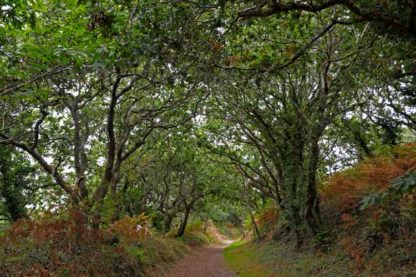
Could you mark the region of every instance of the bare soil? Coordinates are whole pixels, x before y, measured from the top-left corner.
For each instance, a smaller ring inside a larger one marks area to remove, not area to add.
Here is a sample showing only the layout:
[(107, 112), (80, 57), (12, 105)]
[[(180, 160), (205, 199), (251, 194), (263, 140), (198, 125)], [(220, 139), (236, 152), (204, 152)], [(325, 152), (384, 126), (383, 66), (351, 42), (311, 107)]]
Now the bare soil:
[(235, 277), (236, 275), (231, 271), (227, 267), (224, 258), (223, 254), (223, 250), (226, 245), (222, 245), (220, 246), (213, 246), (202, 248), (194, 249), (194, 253), (186, 257), (182, 260), (175, 264), (171, 270), (167, 275), (169, 277)]

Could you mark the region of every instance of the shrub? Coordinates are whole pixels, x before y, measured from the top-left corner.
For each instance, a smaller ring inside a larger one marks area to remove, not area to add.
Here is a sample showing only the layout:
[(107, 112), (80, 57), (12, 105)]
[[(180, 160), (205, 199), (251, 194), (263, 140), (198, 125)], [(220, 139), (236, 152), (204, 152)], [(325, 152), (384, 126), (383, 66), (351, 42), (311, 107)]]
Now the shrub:
[(3, 276), (116, 276), (142, 276), (143, 269), (139, 261), (119, 247), (111, 246), (111, 233), (100, 230), (95, 230), (74, 223), (74, 219), (48, 219), (38, 221), (22, 220), (13, 225), (0, 240), (0, 271)]
[(275, 229), (278, 223), (279, 217), (279, 211), (276, 205), (277, 204), (271, 203), (265, 208), (260, 212), (256, 218), (256, 222), (261, 232), (261, 233), (268, 234)]
[(399, 146), (393, 149), (389, 155), (374, 157), (361, 162), (354, 167), (332, 175), (322, 189), (322, 199), (326, 206), (330, 206), (330, 209), (338, 211), (340, 216), (343, 213), (350, 213), (356, 211), (360, 205), (361, 199), (370, 193), (383, 191), (389, 188), (391, 182), (395, 179), (404, 175), (416, 167), (416, 144), (406, 144), (408, 145)]
[[(354, 167), (338, 173), (331, 176), (322, 191), (322, 207), (333, 229), (338, 226), (335, 232), (338, 236), (338, 244), (351, 257), (354, 262), (357, 273), (370, 272), (376, 276), (380, 274), (388, 274), (382, 276), (397, 276), (392, 273), (388, 273), (406, 266), (414, 261), (413, 243), (403, 243), (415, 241), (416, 212), (415, 203), (416, 196), (412, 188), (414, 176), (412, 174), (416, 167), (416, 144), (409, 144), (394, 148), (388, 155), (374, 157), (361, 162)], [(394, 246), (399, 247), (401, 257), (392, 257)], [(381, 265), (388, 259), (390, 264), (388, 269)], [(386, 195), (381, 202), (376, 199), (378, 195)], [(394, 193), (395, 197), (389, 197)], [(371, 203), (378, 203), (376, 206)]]
[(142, 213), (142, 214), (133, 217), (127, 216), (120, 219), (114, 223), (110, 226), (109, 231), (115, 234), (120, 240), (123, 245), (127, 245), (138, 242), (143, 241), (146, 237), (150, 235), (150, 231), (148, 227), (148, 220), (149, 218)]

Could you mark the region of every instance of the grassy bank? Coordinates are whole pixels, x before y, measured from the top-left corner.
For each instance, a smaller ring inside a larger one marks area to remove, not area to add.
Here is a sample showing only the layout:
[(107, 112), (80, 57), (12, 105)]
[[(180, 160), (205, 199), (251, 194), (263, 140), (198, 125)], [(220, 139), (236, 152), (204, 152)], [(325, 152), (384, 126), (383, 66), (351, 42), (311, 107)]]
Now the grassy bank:
[(303, 252), (299, 252), (288, 249), (286, 245), (277, 243), (272, 241), (256, 242), (258, 243), (250, 242), (238, 241), (225, 249), (224, 254), (226, 260), (230, 268), (238, 273), (239, 277), (256, 277), (260, 276), (271, 277), (298, 277), (321, 276), (354, 276), (354, 274), (348, 266), (346, 260), (347, 256), (337, 256), (319, 253)]
[(158, 277), (165, 276), (172, 263), (181, 259), (191, 252), (191, 247), (208, 245), (216, 240), (214, 231), (206, 232), (202, 229), (191, 225), (183, 237), (179, 238), (173, 237), (163, 237), (159, 234), (138, 232), (135, 228), (141, 216), (137, 218), (125, 217), (105, 229), (96, 230), (75, 224), (73, 219), (63, 219), (53, 218), (34, 220), (22, 220), (11, 226), (7, 226), (0, 237), (0, 268), (1, 276), (20, 276), (19, 271), (26, 276), (135, 276)]
[(225, 252), (226, 259), (231, 268), (240, 272), (240, 276), (288, 276), (298, 277), (321, 276), (338, 276), (389, 277), (416, 276), (416, 174), (416, 145), (410, 144), (396, 147), (387, 152), (360, 162), (354, 166), (330, 176), (321, 186), (321, 208), (322, 224), (318, 233), (305, 238), (302, 248), (294, 251), (292, 240), (277, 229), (280, 212), (276, 206), (265, 207), (255, 218), (261, 233), (266, 239), (261, 242), (244, 243), (240, 242), (230, 246)]
[(389, 277), (416, 276), (416, 264), (398, 267), (392, 267), (392, 264), (398, 264), (393, 254), (397, 254), (396, 259), (400, 256), (399, 250), (390, 249), (378, 254), (366, 267), (357, 270), (355, 261), (341, 250), (334, 250), (328, 253), (309, 251), (304, 251), (300, 252), (289, 249), (285, 244), (271, 241), (257, 242), (240, 242), (231, 245), (225, 249), (224, 255), (228, 265), (231, 269), (237, 273), (239, 277), (257, 277), (261, 276), (270, 277), (308, 277), (312, 276), (327, 277)]

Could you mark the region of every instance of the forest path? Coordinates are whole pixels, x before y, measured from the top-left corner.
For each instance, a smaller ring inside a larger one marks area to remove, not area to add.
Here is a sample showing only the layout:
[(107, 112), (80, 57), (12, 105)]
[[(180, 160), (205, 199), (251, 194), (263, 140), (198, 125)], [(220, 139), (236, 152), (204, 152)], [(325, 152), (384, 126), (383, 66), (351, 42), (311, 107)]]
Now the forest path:
[(233, 241), (226, 241), (225, 244), (206, 247), (202, 248), (194, 249), (194, 253), (186, 257), (174, 265), (173, 267), (167, 275), (169, 277), (235, 277), (236, 275), (227, 268), (226, 263), (224, 259), (223, 251), (226, 246)]

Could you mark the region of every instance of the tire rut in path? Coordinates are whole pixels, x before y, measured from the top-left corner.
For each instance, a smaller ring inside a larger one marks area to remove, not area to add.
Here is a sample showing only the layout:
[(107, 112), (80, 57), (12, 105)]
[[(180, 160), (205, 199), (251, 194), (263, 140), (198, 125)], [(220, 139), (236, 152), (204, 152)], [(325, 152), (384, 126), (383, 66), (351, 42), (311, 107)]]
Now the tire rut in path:
[(223, 252), (224, 246), (212, 246), (208, 247), (199, 249), (194, 249), (194, 254), (188, 256), (176, 263), (167, 275), (169, 277), (235, 277), (236, 275), (227, 268), (226, 263), (224, 259)]

